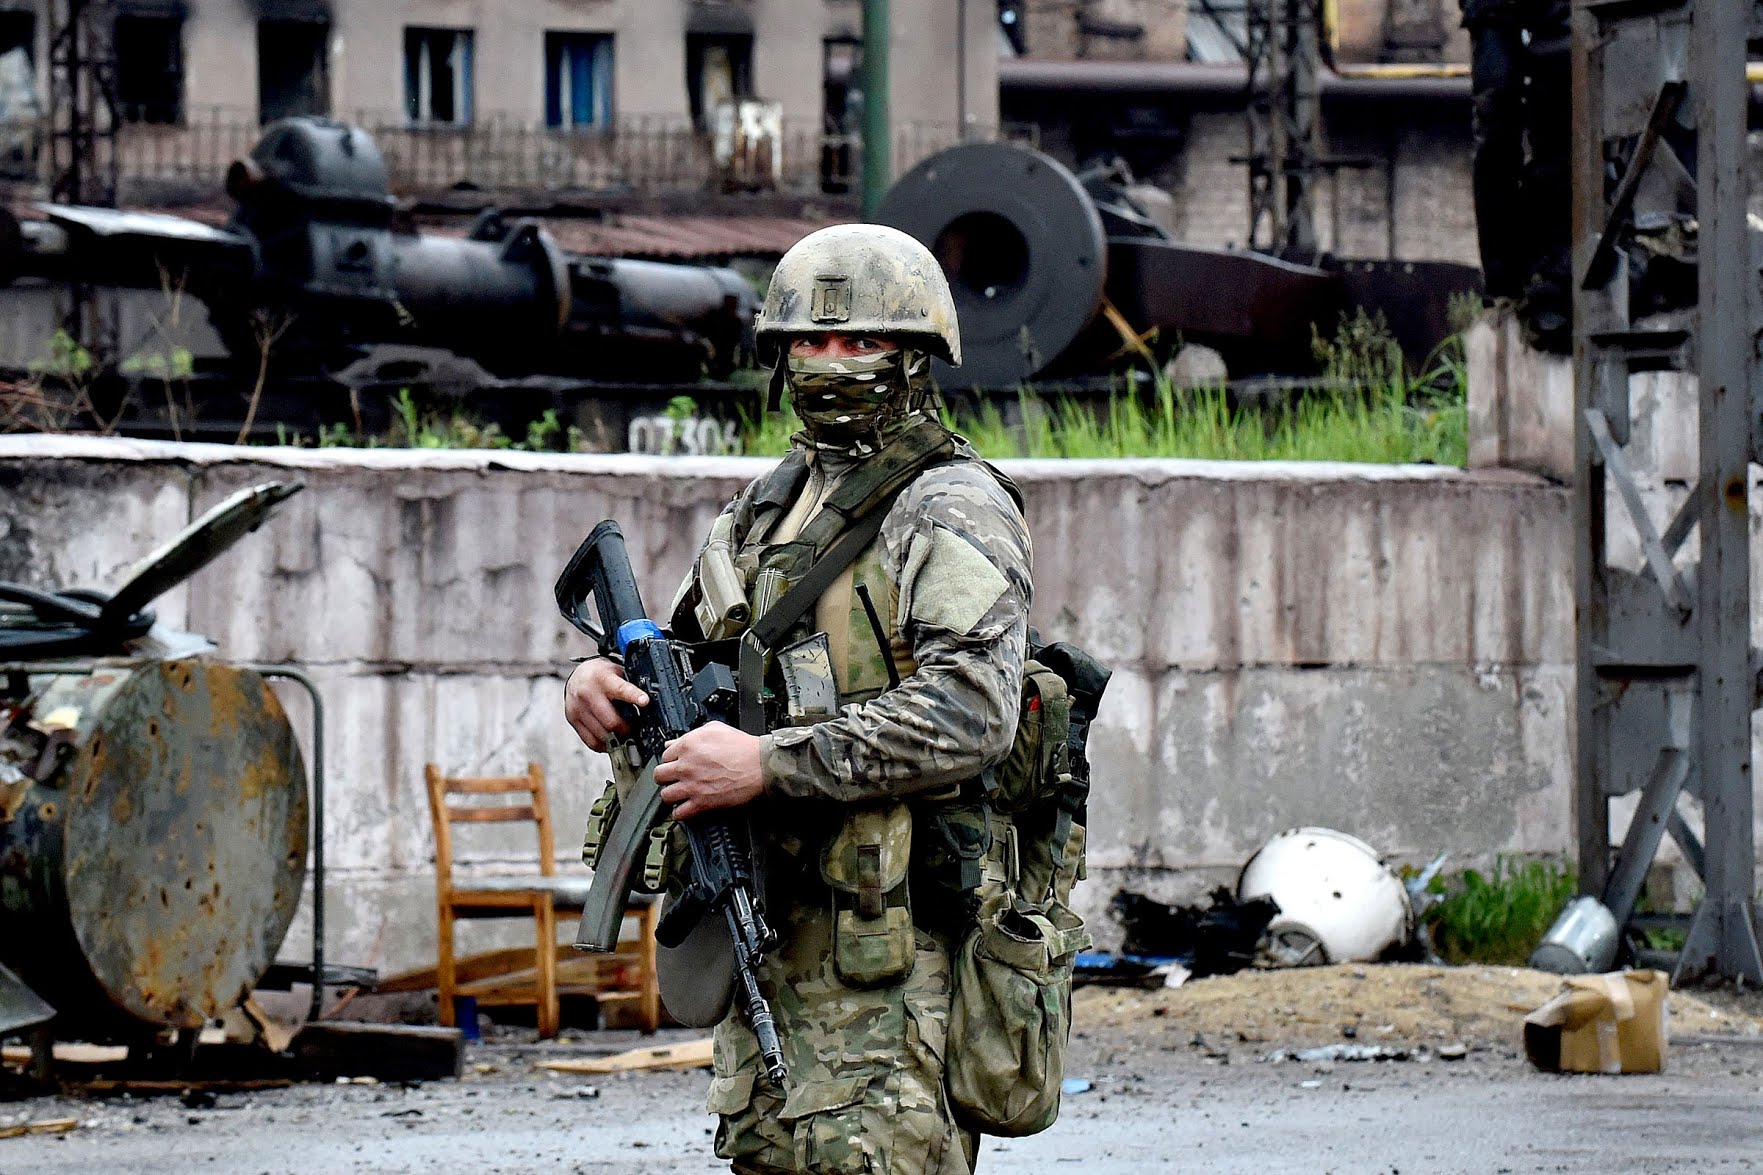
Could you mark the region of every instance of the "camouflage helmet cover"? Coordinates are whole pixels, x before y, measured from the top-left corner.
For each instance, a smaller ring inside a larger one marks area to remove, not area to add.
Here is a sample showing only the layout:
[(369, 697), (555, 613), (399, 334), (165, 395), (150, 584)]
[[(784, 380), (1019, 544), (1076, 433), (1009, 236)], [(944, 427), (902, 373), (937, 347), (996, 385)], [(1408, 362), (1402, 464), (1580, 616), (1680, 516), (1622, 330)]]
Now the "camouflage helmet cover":
[(958, 367), (962, 358), (955, 306), (945, 275), (932, 253), (916, 239), (896, 229), (876, 224), (843, 224), (818, 230), (799, 241), (779, 260), (755, 326), (762, 353), (789, 335), (828, 333), (904, 336), (923, 351)]

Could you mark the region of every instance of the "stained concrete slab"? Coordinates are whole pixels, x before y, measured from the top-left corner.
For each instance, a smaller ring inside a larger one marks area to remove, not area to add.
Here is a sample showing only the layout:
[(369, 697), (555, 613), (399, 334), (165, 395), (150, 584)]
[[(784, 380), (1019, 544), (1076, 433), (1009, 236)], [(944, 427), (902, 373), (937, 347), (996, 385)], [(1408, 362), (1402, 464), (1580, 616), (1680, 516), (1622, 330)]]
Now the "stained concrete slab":
[[(1565, 491), (1532, 474), (1408, 466), (1129, 460), (1006, 462), (1023, 491), (1036, 550), (1035, 622), (1044, 635), (1086, 645), (1118, 673), (1098, 735), (1092, 878), (1078, 893), (1084, 912), (1098, 914), (1118, 880), (1131, 876), (1212, 878), (1281, 828), (1312, 821), (1336, 824), (1396, 854), (1547, 852), (1568, 849), (1566, 718), (1572, 648)], [(432, 831), (421, 779), (427, 761), (455, 774), (515, 772), (536, 759), (553, 779), (559, 860), (572, 865), (583, 816), (607, 772), (560, 721), (561, 682), (586, 642), (556, 616), (550, 582), (582, 535), (602, 516), (620, 519), (653, 610), (661, 611), (714, 514), (767, 461), (505, 453), (268, 449), (77, 438), (0, 438), (0, 464), (12, 488), (0, 561), (8, 573), (39, 584), (132, 560), (173, 528), (239, 486), (272, 478), (305, 478), (309, 489), (190, 584), (181, 617), (237, 659), (297, 661), (314, 676), (327, 702), (329, 957), (397, 969), (432, 961)], [(464, 848), (466, 869), (517, 869), (526, 853), (507, 828)], [(69, 535), (67, 551), (49, 560), (40, 535)], [(302, 732), (304, 703), (284, 690)]]

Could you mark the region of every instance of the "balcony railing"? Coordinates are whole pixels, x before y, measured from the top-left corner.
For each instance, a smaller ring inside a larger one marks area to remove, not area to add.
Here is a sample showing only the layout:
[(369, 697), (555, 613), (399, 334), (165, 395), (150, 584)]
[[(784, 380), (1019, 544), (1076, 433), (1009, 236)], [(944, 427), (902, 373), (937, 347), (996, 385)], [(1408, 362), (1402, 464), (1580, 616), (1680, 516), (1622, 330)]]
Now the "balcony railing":
[[(372, 133), (385, 157), (393, 191), (404, 196), (467, 188), (491, 191), (644, 193), (766, 188), (803, 195), (854, 191), (861, 180), (862, 144), (859, 136), (828, 133), (814, 120), (783, 120), (775, 141), (764, 146), (764, 168), (718, 166), (712, 136), (682, 119), (663, 116), (628, 116), (605, 128), (563, 130), (494, 116), (465, 126), (413, 126), (400, 115), (357, 111), (350, 119)], [(130, 123), (121, 127), (111, 147), (124, 193), (138, 201), (166, 188), (219, 188), (229, 163), (250, 153), (263, 129), (250, 113), (222, 108), (191, 110), (178, 124)], [(12, 180), (47, 182), (46, 129), (37, 123), (1, 125), (0, 175)], [(892, 163), (897, 174), (962, 138), (954, 124), (914, 122), (896, 128)], [(998, 138), (998, 128), (968, 128), (968, 138)], [(1014, 127), (1010, 138), (1033, 138)]]

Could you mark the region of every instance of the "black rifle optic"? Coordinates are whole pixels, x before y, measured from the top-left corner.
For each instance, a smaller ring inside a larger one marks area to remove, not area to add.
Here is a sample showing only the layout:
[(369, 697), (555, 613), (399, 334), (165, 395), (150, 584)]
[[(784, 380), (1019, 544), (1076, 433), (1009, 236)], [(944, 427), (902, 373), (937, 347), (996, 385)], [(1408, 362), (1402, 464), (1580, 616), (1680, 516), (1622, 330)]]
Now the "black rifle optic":
[[(576, 551), (555, 586), (556, 600), (564, 618), (596, 641), (602, 654), (620, 654), (626, 678), (648, 694), (649, 704), (639, 710), (622, 704), (643, 764), (638, 781), (624, 798), (600, 852), (576, 941), (577, 948), (602, 952), (613, 950), (631, 889), (633, 868), (643, 859), (650, 831), (665, 814), (653, 772), (667, 743), (706, 722), (726, 716), (735, 701), (735, 681), (727, 666), (710, 662), (694, 673), (688, 646), (667, 638), (645, 611), (618, 524), (607, 519), (596, 526)], [(677, 946), (703, 917), (720, 913), (731, 936), (737, 998), (758, 1041), (768, 1080), (781, 1089), (788, 1075), (773, 1015), (757, 984), (756, 967), (778, 940), (765, 921), (751, 851), (752, 835), (745, 817), (717, 811), (680, 821), (688, 839), (690, 875), (684, 890), (657, 927), (656, 938), (663, 946)], [(598, 623), (586, 612), (590, 598), (598, 609)]]

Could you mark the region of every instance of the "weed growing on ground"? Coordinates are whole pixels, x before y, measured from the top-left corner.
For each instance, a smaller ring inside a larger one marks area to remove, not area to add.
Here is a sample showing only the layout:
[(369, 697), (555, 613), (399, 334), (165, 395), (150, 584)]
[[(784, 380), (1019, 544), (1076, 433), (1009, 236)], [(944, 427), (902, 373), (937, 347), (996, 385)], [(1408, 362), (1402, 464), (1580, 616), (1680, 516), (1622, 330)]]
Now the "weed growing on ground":
[[(1221, 460), (1465, 464), (1467, 456), (1467, 374), (1459, 335), (1443, 341), (1413, 378), (1407, 374), (1401, 351), (1381, 315), (1369, 316), (1361, 309), (1340, 324), (1332, 338), (1313, 337), (1312, 350), (1324, 373), (1322, 390), (1292, 391), (1256, 404), (1234, 403), (1226, 388), (1176, 388), (1160, 374), (1148, 393), (1118, 390), (1099, 403), (1066, 398), (1046, 399), (1022, 388), (1008, 417), (996, 398), (983, 400), (978, 412), (943, 418), (988, 457), (1077, 458), (1185, 458)], [(786, 401), (783, 411), (740, 419), (747, 454), (781, 455), (800, 426)]]
[(340, 421), (320, 428), (315, 438), (293, 433), (278, 424), (276, 444), (299, 447), (311, 444), (317, 447), (520, 450), (577, 452), (584, 446), (579, 428), (562, 424), (555, 409), (546, 409), (539, 418), (529, 423), (522, 439), (510, 438), (496, 423), (480, 423), (457, 411), (422, 410), (405, 387), (392, 403), (393, 421), (384, 436), (358, 432)]
[(1563, 907), (1576, 893), (1577, 875), (1573, 869), (1555, 862), (1498, 858), (1489, 877), (1470, 869), (1450, 881), (1434, 881), (1434, 889), (1446, 896), (1429, 911), (1432, 941), (1438, 954), (1449, 963), (1483, 963), (1522, 966)]
[[(1119, 392), (1101, 406), (1070, 400), (1045, 401), (1026, 390), (1019, 394), (1017, 424), (1007, 422), (996, 402), (987, 402), (976, 415), (945, 416), (947, 423), (989, 457), (1078, 458), (1189, 458), (1222, 460), (1464, 464), (1467, 456), (1466, 402), (1459, 364), (1441, 362), (1437, 370), (1450, 381), (1439, 391), (1433, 379), (1392, 379), (1379, 388), (1328, 391), (1269, 406), (1233, 405), (1225, 389), (1175, 389), (1163, 381), (1148, 399)], [(747, 453), (759, 455), (782, 455), (799, 424), (787, 404), (783, 411), (741, 420)]]

